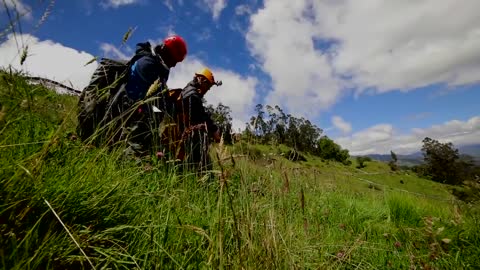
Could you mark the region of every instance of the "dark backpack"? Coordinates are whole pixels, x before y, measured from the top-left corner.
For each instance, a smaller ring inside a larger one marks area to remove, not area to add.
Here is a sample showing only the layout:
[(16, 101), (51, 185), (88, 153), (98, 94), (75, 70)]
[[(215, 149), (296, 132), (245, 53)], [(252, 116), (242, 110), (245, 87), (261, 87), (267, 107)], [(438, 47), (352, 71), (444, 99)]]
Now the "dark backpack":
[(94, 72), (88, 85), (83, 89), (78, 102), (77, 121), (78, 121), (76, 130), (79, 137), (82, 141), (88, 140), (95, 134), (92, 142), (97, 143), (103, 139), (97, 131), (98, 127), (109, 122), (114, 116), (110, 114), (106, 114), (107, 110), (113, 98), (126, 83), (128, 79), (130, 67), (140, 58), (144, 56), (151, 56), (150, 45), (148, 42), (139, 45), (143, 45), (130, 60), (126, 61), (109, 59), (110, 58), (101, 58), (99, 65)]

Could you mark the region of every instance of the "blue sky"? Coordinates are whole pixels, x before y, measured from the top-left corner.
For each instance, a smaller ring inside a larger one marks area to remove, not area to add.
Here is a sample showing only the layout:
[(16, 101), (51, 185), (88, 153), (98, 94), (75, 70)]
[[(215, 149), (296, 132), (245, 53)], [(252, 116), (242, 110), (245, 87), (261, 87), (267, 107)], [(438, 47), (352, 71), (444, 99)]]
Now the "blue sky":
[[(452, 0), (428, 0), (421, 3), (370, 1), (361, 5), (352, 0), (339, 2), (306, 0), (293, 1), (281, 0), (255, 0), (239, 1), (217, 0), (180, 1), (128, 0), (85, 0), (55, 1), (47, 18), (35, 32), (34, 30), (51, 1), (7, 0), (8, 9), (13, 13), (13, 7), (26, 14), (21, 21), (22, 36), (4, 35), (0, 39), (1, 66), (9, 65), (64, 82), (69, 82), (79, 89), (86, 84), (95, 66), (83, 67), (85, 63), (94, 56), (102, 56), (128, 58), (132, 53), (136, 43), (148, 40), (156, 44), (170, 33), (180, 34), (187, 40), (189, 52), (187, 59), (171, 70), (170, 87), (182, 87), (190, 80), (195, 70), (203, 66), (209, 66), (225, 84), (208, 94), (207, 101), (214, 103), (222, 102), (232, 107), (236, 127), (240, 127), (249, 118), (256, 103), (277, 104), (293, 115), (307, 117), (324, 130), (326, 134), (355, 154), (386, 153), (391, 150), (406, 153), (418, 150), (424, 135), (461, 145), (480, 142), (480, 52), (476, 49), (480, 43), (480, 20), (473, 10), (480, 10), (480, 2), (473, 0), (459, 2)], [(29, 45), (29, 57), (23, 67), (19, 65), (17, 43), (21, 46)], [(464, 16), (454, 23), (443, 19), (453, 7)], [(0, 31), (8, 27), (8, 17), (3, 4), (0, 10)], [(130, 27), (135, 29), (129, 41), (121, 47), (121, 38)]]

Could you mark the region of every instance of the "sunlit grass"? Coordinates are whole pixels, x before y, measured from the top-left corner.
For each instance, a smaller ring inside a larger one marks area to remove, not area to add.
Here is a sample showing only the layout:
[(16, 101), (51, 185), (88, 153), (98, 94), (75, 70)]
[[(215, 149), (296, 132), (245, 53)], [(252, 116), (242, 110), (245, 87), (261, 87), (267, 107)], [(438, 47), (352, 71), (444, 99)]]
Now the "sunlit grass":
[[(1, 269), (91, 269), (87, 257), (97, 269), (220, 269), (289, 269), (293, 268), (324, 269), (407, 269), (411, 268), (472, 269), (480, 264), (479, 212), (477, 206), (465, 206), (453, 199), (444, 186), (405, 172), (391, 173), (386, 165), (371, 161), (363, 171), (334, 162), (323, 162), (309, 155), (307, 162), (297, 163), (289, 161), (279, 154), (288, 149), (257, 145), (240, 144), (212, 147), (212, 157), (218, 149), (223, 162), (215, 164), (215, 177), (211, 180), (176, 171), (175, 167), (155, 159), (139, 162), (124, 157), (122, 147), (110, 149), (85, 147), (74, 135), (76, 97), (58, 95), (39, 86), (30, 86), (18, 77), (2, 74), (0, 80), (0, 101), (3, 114), (0, 124), (0, 263)], [(86, 254), (86, 257), (68, 234), (66, 227)], [(228, 158), (228, 153), (235, 154), (235, 164)]]

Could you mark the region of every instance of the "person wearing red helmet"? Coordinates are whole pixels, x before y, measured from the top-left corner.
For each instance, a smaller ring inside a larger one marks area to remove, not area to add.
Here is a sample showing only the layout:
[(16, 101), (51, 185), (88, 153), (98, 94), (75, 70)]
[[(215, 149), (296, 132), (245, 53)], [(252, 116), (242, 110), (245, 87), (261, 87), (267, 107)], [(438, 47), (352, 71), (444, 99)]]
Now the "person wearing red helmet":
[[(136, 54), (145, 54), (135, 61), (130, 68), (127, 82), (125, 86), (125, 95), (121, 99), (121, 110), (125, 112), (134, 106), (137, 101), (151, 99), (153, 96), (158, 97), (162, 90), (166, 89), (170, 71), (170, 68), (174, 67), (185, 59), (188, 52), (187, 45), (184, 39), (176, 34), (168, 37), (160, 44), (153, 48), (149, 42), (136, 44)], [(152, 144), (156, 142), (158, 135), (154, 134), (158, 127), (152, 126), (152, 122), (157, 125), (161, 121), (147, 105), (141, 105), (136, 109), (138, 113), (130, 116), (126, 125), (125, 133), (127, 134), (127, 141), (131, 149), (142, 154), (151, 150)], [(163, 99), (154, 99), (150, 103), (162, 111), (166, 111), (166, 104), (160, 104)], [(153, 84), (157, 84), (157, 91), (152, 94), (148, 91)]]
[(182, 62), (185, 58), (187, 54), (187, 45), (183, 38), (177, 35), (173, 35), (166, 38), (163, 43), (158, 45), (152, 50), (149, 42), (142, 43), (138, 43), (136, 47), (136, 53), (146, 52), (151, 52), (151, 54), (147, 54), (136, 61), (133, 64), (131, 68), (128, 81), (126, 85), (126, 91), (129, 98), (136, 101), (145, 97), (150, 86), (159, 78), (160, 85), (159, 89), (163, 89), (166, 85), (169, 76), (170, 68), (175, 67), (177, 63)]
[(162, 57), (167, 65), (167, 66), (171, 67), (175, 67), (176, 63), (181, 62), (184, 60), (187, 54), (187, 47), (185, 42), (183, 38), (177, 35), (173, 35), (166, 38), (162, 44), (156, 47), (156, 49)]

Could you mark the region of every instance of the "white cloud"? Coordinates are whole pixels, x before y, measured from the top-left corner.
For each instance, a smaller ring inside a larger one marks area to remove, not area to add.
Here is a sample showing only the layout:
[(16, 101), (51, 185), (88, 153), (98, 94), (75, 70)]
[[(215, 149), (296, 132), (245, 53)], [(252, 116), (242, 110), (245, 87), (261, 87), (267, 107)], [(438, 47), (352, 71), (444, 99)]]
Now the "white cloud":
[(246, 35), (247, 31), (247, 30), (243, 22), (240, 21), (235, 19), (232, 19), (229, 23), (229, 27), (232, 31), (236, 31), (242, 34), (242, 35)]
[[(244, 77), (229, 70), (207, 66), (213, 73), (216, 80), (222, 80), (223, 84), (219, 87), (213, 86), (209, 92), (204, 96), (208, 103), (215, 106), (220, 102), (230, 107), (232, 111), (233, 125), (234, 131), (239, 128), (243, 129), (249, 117), (254, 104), (255, 90), (258, 81), (252, 77)], [(181, 88), (185, 87), (187, 83), (193, 79), (194, 73), (206, 66), (200, 60), (193, 57), (189, 57), (183, 62), (178, 64), (171, 71), (168, 83), (169, 88)]]
[(203, 3), (208, 7), (212, 14), (214, 20), (217, 20), (219, 17), (222, 11), (227, 5), (226, 1), (224, 0), (203, 0)]
[(480, 18), (476, 10), (480, 10), (480, 2), (476, 0), (463, 0), (384, 1), (378, 0), (360, 1), (349, 0), (340, 2), (315, 2), (314, 6), (316, 13), (315, 21), (318, 26), (318, 35), (334, 39), (339, 42), (333, 64), (337, 72), (354, 75), (354, 81), (360, 88), (377, 87), (379, 92), (391, 91), (398, 88), (406, 90), (431, 84), (444, 82), (454, 85), (458, 85), (479, 82), (480, 74)]
[(327, 56), (316, 50), (312, 40), (316, 31), (314, 24), (307, 20), (304, 13), (307, 9), (306, 1), (291, 1), (265, 0), (265, 7), (251, 17), (251, 25), (246, 37), (251, 53), (259, 59), (263, 70), (271, 76), (273, 84), (273, 89), (266, 98), (265, 103), (282, 105), (289, 111), (299, 115), (312, 117), (317, 115), (319, 110), (330, 106), (340, 97), (340, 83), (334, 77)]
[(249, 5), (243, 4), (241, 5), (237, 5), (239, 6), (235, 7), (235, 14), (239, 16), (251, 14), (252, 12), (252, 11)]
[(422, 141), (426, 136), (441, 142), (452, 142), (456, 148), (461, 145), (476, 144), (480, 143), (480, 116), (475, 116), (466, 121), (452, 120), (439, 125), (435, 125), (431, 127), (423, 129), (417, 128), (412, 129), (409, 134), (402, 134), (396, 131), (392, 125), (388, 124), (379, 124), (353, 134), (347, 137), (342, 137), (334, 140), (344, 148), (349, 149), (352, 155), (361, 155), (377, 153), (380, 154), (387, 154), (391, 150), (399, 154), (408, 154), (413, 152), (420, 151), (422, 145)]
[(45, 40), (41, 41), (37, 38), (27, 34), (21, 35), (17, 35), (17, 40), (23, 40), (27, 42), (28, 48), (28, 55), (23, 65), (20, 64), (18, 49), (14, 37), (10, 34), (5, 42), (0, 45), (0, 66), (3, 68), (10, 66), (15, 69), (25, 72), (33, 76), (37, 76), (54, 80), (79, 90), (83, 89), (89, 82), (90, 78), (97, 66), (96, 61), (86, 66), (84, 65), (95, 57), (88, 53), (70, 48), (50, 40)]
[(112, 8), (117, 8), (121, 6), (124, 6), (138, 3), (142, 0), (105, 0), (100, 3), (100, 4), (102, 7), (107, 8), (111, 7)]
[[(331, 106), (344, 94), (342, 90), (353, 86), (360, 93), (371, 87), (379, 92), (384, 92), (397, 90), (406, 91), (436, 83), (446, 83), (454, 86), (480, 82), (480, 17), (477, 12), (480, 8), (480, 0), (432, 0), (414, 1), (354, 0), (332, 1), (300, 0), (296, 1), (282, 0), (264, 0), (264, 7), (258, 10), (250, 17), (250, 25), (246, 38), (251, 52), (259, 61), (264, 71), (271, 76), (273, 82), (272, 91), (265, 102), (280, 102), (293, 112), (314, 116), (320, 111)], [(349, 80), (341, 79), (349, 76)]]
[(7, 1), (1, 3), (0, 6), (0, 12), (5, 12), (5, 8), (4, 3), (5, 3), (7, 8), (9, 9), (13, 18), (11, 19), (15, 19), (16, 14), (12, 14), (12, 11), (16, 9), (16, 10), (20, 16), (28, 20), (30, 20), (33, 18), (32, 13), (32, 8), (28, 5), (21, 2), (23, 1), (17, 0), (5, 0)]
[(172, 0), (166, 0), (163, 2), (166, 7), (171, 11), (172, 11), (174, 10)]
[(350, 123), (346, 122), (342, 117), (338, 116), (333, 116), (331, 122), (332, 120), (333, 125), (344, 134), (347, 134), (351, 132), (352, 131), (352, 127)]
[(241, 33), (242, 35), (246, 35), (248, 31), (248, 27), (250, 16), (253, 12), (251, 6), (254, 3), (249, 3), (251, 4), (242, 4), (235, 7), (235, 16), (232, 17), (229, 23), (229, 28), (234, 31)]
[(196, 41), (200, 42), (210, 40), (212, 36), (211, 32), (213, 32), (207, 27), (205, 27), (198, 31), (193, 34), (195, 37)]
[(124, 52), (118, 48), (114, 45), (109, 43), (101, 43), (100, 48), (106, 57), (114, 58), (117, 59), (128, 60), (133, 56), (133, 52), (132, 54), (131, 50), (126, 49), (131, 53)]
[(165, 35), (165, 37), (156, 39), (155, 40), (151, 40), (149, 41), (153, 41), (156, 43), (162, 43), (164, 38), (168, 36), (176, 34), (175, 29), (176, 28), (172, 25), (168, 25), (164, 26), (161, 26), (157, 27), (157, 30), (163, 34)]

